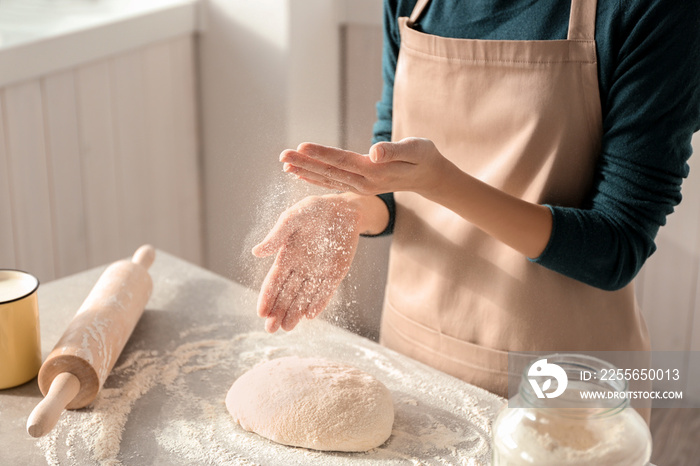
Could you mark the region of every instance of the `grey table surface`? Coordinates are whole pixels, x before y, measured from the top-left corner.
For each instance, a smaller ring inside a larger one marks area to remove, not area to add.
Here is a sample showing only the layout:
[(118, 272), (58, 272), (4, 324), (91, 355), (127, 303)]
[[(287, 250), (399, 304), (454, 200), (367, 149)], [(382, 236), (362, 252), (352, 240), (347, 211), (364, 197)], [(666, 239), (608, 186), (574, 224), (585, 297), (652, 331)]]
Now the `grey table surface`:
[[(19, 387), (0, 391), (0, 465), (164, 464), (256, 464), (269, 465), (316, 464), (488, 464), (491, 456), (490, 426), (504, 400), (322, 320), (306, 321), (292, 332), (269, 335), (263, 332), (263, 321), (255, 316), (257, 293), (227, 279), (158, 250), (151, 272), (155, 288), (143, 315), (96, 401), (84, 409), (64, 412), (55, 430), (40, 440), (30, 438), (25, 429), (28, 414), (42, 398), (35, 379)], [(349, 363), (379, 378), (392, 392), (395, 408), (395, 420), (391, 438), (382, 446), (367, 453), (319, 452), (280, 445), (241, 429), (228, 415), (223, 401), (230, 386), (237, 377), (263, 361), (289, 355), (325, 357)], [(48, 355), (105, 267), (100, 267), (39, 286), (39, 300), (43, 358)]]

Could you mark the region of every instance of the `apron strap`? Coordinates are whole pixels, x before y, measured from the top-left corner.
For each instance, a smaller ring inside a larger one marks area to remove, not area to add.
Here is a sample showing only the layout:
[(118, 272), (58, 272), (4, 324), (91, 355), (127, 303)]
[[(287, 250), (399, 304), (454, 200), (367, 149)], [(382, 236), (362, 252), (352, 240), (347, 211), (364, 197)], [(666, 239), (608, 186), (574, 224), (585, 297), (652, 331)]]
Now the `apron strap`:
[(595, 28), (597, 0), (572, 0), (567, 40), (595, 40)]
[(410, 27), (413, 26), (423, 12), (430, 0), (418, 0), (414, 7), (414, 8), (406, 24)]

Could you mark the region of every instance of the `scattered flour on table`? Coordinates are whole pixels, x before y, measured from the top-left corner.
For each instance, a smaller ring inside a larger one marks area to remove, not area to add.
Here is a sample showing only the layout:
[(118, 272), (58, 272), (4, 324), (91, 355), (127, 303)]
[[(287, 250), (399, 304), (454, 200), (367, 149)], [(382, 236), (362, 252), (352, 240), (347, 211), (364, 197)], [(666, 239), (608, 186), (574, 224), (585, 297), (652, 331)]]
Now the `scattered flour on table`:
[(66, 457), (70, 459), (76, 456), (76, 437), (84, 441), (90, 452), (91, 459), (101, 464), (110, 465), (122, 464), (116, 459), (120, 449), (122, 433), (134, 403), (156, 386), (162, 385), (169, 394), (185, 402), (194, 402), (193, 395), (183, 385), (182, 377), (192, 372), (211, 368), (232, 360), (236, 343), (245, 338), (265, 338), (263, 331), (250, 334), (243, 334), (228, 340), (202, 340), (182, 344), (167, 354), (160, 355), (155, 351), (141, 350), (131, 353), (126, 360), (113, 370), (112, 377), (123, 382), (117, 387), (103, 387), (94, 402), (87, 409), (65, 412), (56, 428), (47, 436), (38, 441), (49, 464), (60, 464), (57, 455), (58, 438), (64, 435), (67, 448)]
[[(323, 331), (312, 335), (313, 321), (290, 333), (272, 336), (262, 332), (243, 333), (232, 338), (219, 338), (227, 330), (224, 325), (209, 325), (182, 332), (181, 337), (190, 339), (163, 353), (149, 350), (132, 351), (115, 369), (93, 404), (88, 408), (64, 413), (56, 428), (47, 436), (37, 441), (49, 465), (82, 465), (88, 463), (106, 465), (136, 464), (154, 460), (139, 457), (153, 450), (161, 464), (168, 457), (168, 464), (262, 465), (289, 464), (398, 464), (473, 465), (488, 464), (490, 457), (490, 422), (497, 409), (496, 404), (480, 402), (476, 393), (465, 389), (462, 383), (436, 387), (434, 379), (361, 344), (325, 339)], [(231, 383), (238, 377), (260, 363), (285, 356), (311, 357), (319, 354), (351, 364), (374, 375), (390, 389), (394, 398), (395, 418), (391, 437), (384, 445), (364, 453), (321, 452), (280, 445), (241, 429), (227, 412), (224, 399)], [(141, 426), (137, 458), (125, 458), (120, 451), (124, 443), (134, 439), (123, 438), (124, 429), (130, 418)], [(142, 413), (150, 408), (157, 410), (149, 417)]]

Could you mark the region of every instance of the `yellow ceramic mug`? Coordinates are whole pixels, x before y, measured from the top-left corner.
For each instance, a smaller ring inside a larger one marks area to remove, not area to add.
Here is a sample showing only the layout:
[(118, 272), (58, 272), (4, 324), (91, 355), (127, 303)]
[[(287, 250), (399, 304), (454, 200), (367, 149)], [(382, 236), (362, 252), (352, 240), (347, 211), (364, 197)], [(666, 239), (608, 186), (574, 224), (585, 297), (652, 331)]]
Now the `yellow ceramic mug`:
[(41, 351), (37, 291), (39, 284), (38, 279), (27, 273), (15, 270), (0, 269), (0, 389), (12, 387), (25, 383), (37, 375), (41, 364)]

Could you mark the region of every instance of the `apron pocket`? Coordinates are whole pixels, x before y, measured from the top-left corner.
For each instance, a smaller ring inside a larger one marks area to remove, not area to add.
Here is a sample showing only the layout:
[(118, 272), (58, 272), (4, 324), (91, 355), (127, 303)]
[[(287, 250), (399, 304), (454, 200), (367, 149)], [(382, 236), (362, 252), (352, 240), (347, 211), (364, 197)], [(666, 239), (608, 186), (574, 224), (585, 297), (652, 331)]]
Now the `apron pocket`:
[(501, 396), (507, 396), (508, 384), (508, 352), (489, 348), (453, 337), (415, 321), (399, 311), (392, 303), (387, 292), (384, 305), (380, 337), (380, 343), (385, 346), (469, 383)]

